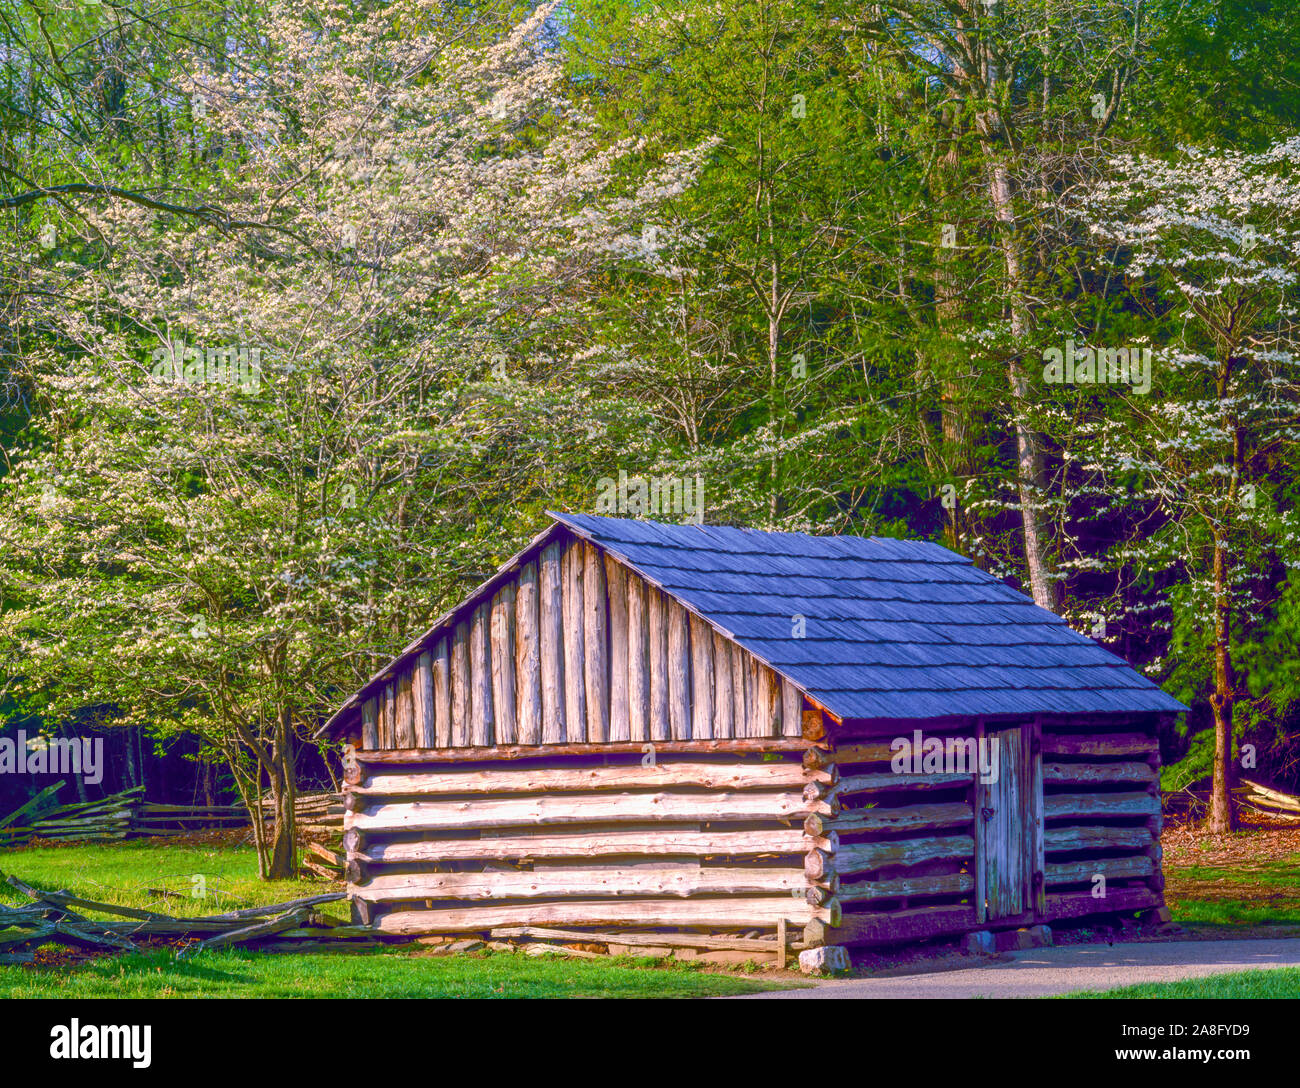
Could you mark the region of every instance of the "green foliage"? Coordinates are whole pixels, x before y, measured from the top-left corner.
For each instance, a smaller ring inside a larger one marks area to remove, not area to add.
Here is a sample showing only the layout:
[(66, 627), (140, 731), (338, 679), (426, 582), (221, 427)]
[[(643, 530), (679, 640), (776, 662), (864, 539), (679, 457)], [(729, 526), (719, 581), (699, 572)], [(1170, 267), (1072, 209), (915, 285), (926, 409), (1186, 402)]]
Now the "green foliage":
[[(1159, 0), (1152, 5), (1029, 0), (983, 5), (968, 35), (939, 0), (844, 3), (578, 0), (537, 14), (529, 50), (511, 52), (510, 26), (534, 10), (405, 0), (385, 5), (205, 4), (135, 20), (115, 6), (18, 13), (0, 24), (0, 157), (4, 322), (0, 330), (0, 717), (142, 721), (162, 737), (199, 730), (246, 775), (255, 773), (257, 739), (286, 715), (299, 736), (540, 527), (545, 509), (593, 510), (600, 478), (702, 475), (708, 521), (790, 530), (938, 538), (996, 574), (1027, 585), (1018, 433), (1041, 436), (1045, 540), (1065, 615), (1083, 631), (1102, 615), (1122, 634), (1105, 640), (1192, 702), (1212, 690), (1214, 528), (1229, 511), (1223, 438), (1204, 411), (1225, 346), (1180, 283), (1232, 284), (1241, 250), (1223, 224), (1159, 224), (1160, 259), (1142, 269), (1123, 230), (1164, 191), (1164, 207), (1187, 207), (1239, 153), (1277, 146), (1300, 125), (1300, 29), (1286, 6), (1262, 0)], [(1240, 480), (1256, 487), (1253, 513), (1231, 517), (1233, 614), (1229, 626), (1243, 730), (1284, 732), (1297, 694), (1296, 440), (1286, 368), (1295, 298), (1282, 290), (1265, 300), (1223, 297), (1250, 336)], [(1152, 399), (1041, 383), (1041, 352), (1069, 338), (1205, 357), (1163, 370)], [(151, 386), (153, 352), (177, 339), (258, 346), (268, 379), (256, 393)], [(1123, 179), (1125, 153), (1152, 155), (1179, 177), (1158, 179), (1098, 217), (1072, 214), (1082, 193)], [(1258, 260), (1289, 276), (1288, 212), (1259, 226)], [(1166, 781), (1206, 771), (1200, 738)], [(33, 196), (69, 182), (117, 192)], [(998, 207), (990, 184), (1005, 170), (1010, 203)], [(1216, 153), (1190, 170), (1180, 144)], [(1016, 365), (1031, 379), (1026, 396), (1012, 391)]]

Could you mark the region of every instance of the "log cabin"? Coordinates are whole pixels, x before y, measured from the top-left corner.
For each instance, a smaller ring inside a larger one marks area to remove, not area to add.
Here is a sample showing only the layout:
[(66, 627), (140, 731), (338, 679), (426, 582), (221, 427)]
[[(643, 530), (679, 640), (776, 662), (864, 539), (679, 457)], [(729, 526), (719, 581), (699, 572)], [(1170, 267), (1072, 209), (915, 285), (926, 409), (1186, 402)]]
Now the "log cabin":
[(907, 942), (1162, 906), (1158, 726), (1186, 708), (1115, 656), (970, 561), (931, 542), (851, 536), (818, 536), (556, 513), (544, 531), (342, 704), (321, 733), (345, 743), (346, 878), (356, 920), (383, 933), (579, 937), (617, 934), (627, 943), (729, 948), (807, 948)]

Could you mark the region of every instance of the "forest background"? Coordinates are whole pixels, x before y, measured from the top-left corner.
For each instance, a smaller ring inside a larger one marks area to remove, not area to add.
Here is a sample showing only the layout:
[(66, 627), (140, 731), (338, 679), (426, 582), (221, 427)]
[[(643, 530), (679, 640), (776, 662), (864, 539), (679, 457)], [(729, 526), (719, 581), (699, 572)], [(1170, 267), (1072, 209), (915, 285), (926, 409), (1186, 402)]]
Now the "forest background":
[[(147, 746), (194, 760), (208, 792), (273, 793), (278, 819), (262, 850), (268, 874), (292, 865), (292, 804), (314, 729), (353, 689), (546, 524), (545, 509), (689, 518), (694, 510), (608, 510), (608, 480), (700, 481), (706, 522), (774, 530), (935, 539), (1011, 582), (1149, 675), (1193, 709), (1163, 741), (1167, 790), (1213, 778), (1212, 827), (1232, 827), (1228, 790), (1240, 768), (1287, 790), (1300, 785), (1300, 541), (1295, 518), (1300, 412), (1295, 310), (1300, 249), (1300, 10), (1294, 0), (728, 0), (565, 0), (547, 5), (431, 1), (160, 4), (25, 0), (0, 9), (0, 735), (110, 735), (128, 785)], [(21, 799), (40, 785), (8, 775), (0, 801)]]

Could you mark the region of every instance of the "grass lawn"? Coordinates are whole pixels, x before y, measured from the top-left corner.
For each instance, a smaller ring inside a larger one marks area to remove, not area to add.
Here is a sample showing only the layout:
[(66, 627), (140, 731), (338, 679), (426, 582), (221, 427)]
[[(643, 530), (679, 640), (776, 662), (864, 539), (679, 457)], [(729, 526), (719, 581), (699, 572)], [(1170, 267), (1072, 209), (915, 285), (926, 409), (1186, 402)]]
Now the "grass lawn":
[(1175, 921), (1208, 934), (1221, 929), (1225, 935), (1246, 936), (1244, 929), (1275, 926), (1300, 927), (1300, 832), (1293, 830), (1244, 830), (1225, 836), (1175, 834), (1165, 856), (1166, 900)]
[[(588, 960), (498, 952), (431, 957), (421, 946), (389, 946), (366, 951), (331, 954), (258, 953), (240, 949), (203, 952), (178, 962), (170, 949), (111, 956), (62, 965), (0, 966), (0, 997), (633, 997), (705, 997), (800, 986), (799, 981), (766, 981), (684, 963), (666, 965), (632, 958)], [(103, 902), (187, 917), (341, 890), (341, 886), (314, 879), (266, 883), (257, 879), (255, 854), (249, 846), (179, 844), (172, 840), (134, 840), (108, 846), (65, 846), (0, 852), (0, 870), (42, 890), (62, 890)], [(15, 905), (29, 900), (0, 880), (0, 901)], [(347, 904), (324, 904), (320, 910), (347, 919)], [(0, 937), (18, 935), (7, 928)]]
[(1248, 970), (1168, 983), (1147, 983), (1100, 992), (1083, 991), (1061, 996), (1078, 999), (1109, 998), (1174, 998), (1199, 999), (1300, 998), (1300, 968), (1285, 967), (1268, 969)]
[[(251, 846), (184, 844), (164, 839), (137, 839), (109, 845), (88, 844), (0, 851), (0, 871), (17, 876), (29, 885), (44, 890), (67, 890), (89, 899), (180, 916), (196, 916), (342, 890), (342, 886), (318, 880), (263, 882), (257, 878), (256, 856)], [(29, 901), (0, 880), (0, 902), (14, 904)], [(320, 906), (320, 912), (346, 919), (349, 913), (345, 903), (331, 903)]]
[(178, 963), (168, 951), (105, 958), (65, 968), (0, 967), (0, 997), (129, 997), (492, 998), (588, 997), (598, 998), (701, 997), (749, 993), (766, 989), (786, 989), (799, 983), (774, 983), (703, 970), (685, 964), (663, 967), (627, 959), (592, 961), (555, 956), (530, 956), (506, 952), (434, 957), (398, 947), (359, 953), (323, 954), (262, 953), (238, 950), (204, 952)]
[(1166, 898), (1175, 922), (1186, 925), (1236, 927), (1244, 925), (1283, 925), (1300, 926), (1300, 857), (1292, 861), (1267, 863), (1249, 870), (1216, 868), (1211, 866), (1193, 866), (1178, 870), (1174, 886), (1166, 890)]

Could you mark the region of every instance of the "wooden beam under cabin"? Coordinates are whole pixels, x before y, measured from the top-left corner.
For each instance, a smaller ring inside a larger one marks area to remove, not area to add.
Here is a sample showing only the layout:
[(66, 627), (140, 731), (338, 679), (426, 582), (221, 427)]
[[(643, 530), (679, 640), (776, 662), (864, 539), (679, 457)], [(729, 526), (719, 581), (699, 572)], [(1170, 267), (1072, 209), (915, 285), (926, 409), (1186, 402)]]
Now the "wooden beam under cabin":
[(969, 905), (927, 907), (883, 912), (842, 914), (839, 925), (832, 928), (820, 920), (812, 920), (804, 929), (805, 942), (813, 947), (830, 944), (849, 946), (914, 942), (945, 935), (959, 933), (976, 928), (975, 910)]
[[(785, 895), (760, 897), (730, 896), (700, 901), (682, 899), (618, 900), (569, 900), (529, 904), (527, 913), (530, 924), (661, 926), (696, 926), (726, 928), (770, 927), (783, 918), (794, 924), (805, 925), (814, 918), (831, 919), (831, 910), (811, 908), (801, 900)], [(463, 906), (398, 912), (375, 918), (375, 927), (382, 933), (403, 934), (469, 932), (519, 924), (519, 906)]]

